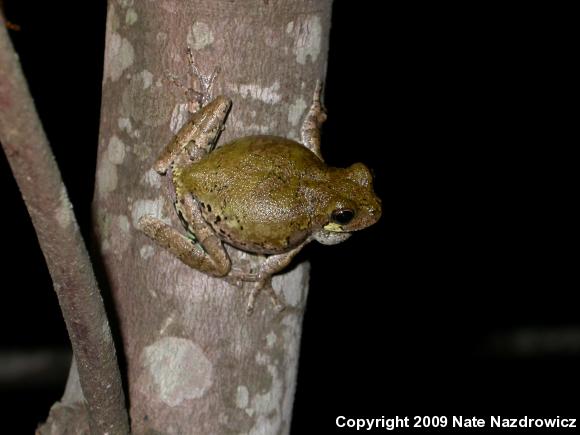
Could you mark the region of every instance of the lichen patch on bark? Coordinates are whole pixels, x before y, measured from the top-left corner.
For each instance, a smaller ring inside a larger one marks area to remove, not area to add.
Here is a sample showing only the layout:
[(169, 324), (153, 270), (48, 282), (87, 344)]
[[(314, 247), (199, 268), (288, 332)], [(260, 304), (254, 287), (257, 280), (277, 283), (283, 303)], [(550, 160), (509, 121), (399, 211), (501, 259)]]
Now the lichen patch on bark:
[(125, 17), (125, 23), (130, 26), (136, 23), (138, 19), (138, 15), (137, 14), (133, 8), (128, 8)]
[(109, 141), (107, 149), (107, 155), (110, 162), (117, 165), (122, 164), (125, 158), (126, 153), (125, 149), (125, 145), (121, 139), (114, 134)]
[(278, 91), (280, 90), (280, 83), (277, 79), (272, 85), (265, 87), (254, 84), (232, 84), (227, 88), (232, 92), (237, 93), (243, 97), (261, 101), (268, 104), (275, 104), (281, 101), (281, 95)]
[(116, 165), (110, 162), (109, 159), (103, 159), (98, 167), (96, 176), (97, 180), (97, 187), (98, 195), (102, 197), (115, 190), (118, 181), (117, 174), (117, 170)]
[(322, 41), (322, 26), (320, 18), (318, 15), (307, 15), (296, 25), (292, 25), (289, 23), (286, 29), (288, 33), (295, 33), (295, 39), (294, 52), (297, 62), (302, 65), (306, 64), (307, 60), (314, 63), (317, 59), (321, 51)]
[(134, 2), (134, 0), (118, 0), (118, 2), (121, 7), (125, 7), (125, 8), (133, 6)]
[(125, 131), (127, 134), (131, 135), (132, 131), (132, 126), (130, 118), (126, 117), (120, 117), (118, 120), (118, 127), (121, 131)]
[(154, 253), (155, 251), (152, 245), (145, 245), (141, 247), (140, 251), (140, 255), (142, 259), (146, 260), (150, 258)]
[(237, 387), (235, 400), (237, 408), (245, 409), (248, 405), (249, 401), (249, 393), (247, 387), (243, 385), (241, 385)]
[(160, 219), (169, 224), (170, 220), (163, 215), (164, 197), (160, 195), (158, 198), (151, 200), (147, 199), (143, 200), (137, 200), (132, 204), (131, 208), (132, 222), (134, 227), (138, 229), (138, 223), (140, 218), (145, 215), (149, 215)]
[(302, 97), (298, 97), (293, 103), (289, 105), (288, 116), (288, 121), (292, 126), (296, 127), (299, 123), (303, 117), (305, 111), (307, 107), (307, 103)]
[(271, 332), (267, 334), (266, 338), (267, 346), (268, 348), (272, 348), (273, 346), (276, 342), (277, 338), (276, 334), (272, 331)]
[(55, 217), (60, 227), (64, 229), (68, 227), (72, 223), (74, 218), (72, 209), (72, 205), (68, 197), (66, 189), (63, 184), (61, 190), (59, 200), (59, 204), (57, 208), (55, 213)]
[(263, 354), (258, 354), (256, 360), (258, 364), (265, 365), (267, 371), (271, 378), (270, 388), (266, 391), (255, 395), (251, 400), (251, 405), (249, 408), (255, 416), (255, 423), (248, 433), (248, 435), (253, 435), (275, 433), (281, 424), (281, 411), (280, 406), (284, 391), (283, 379), (279, 376), (278, 369), (275, 364), (270, 363), (270, 356)]
[(197, 21), (193, 23), (189, 30), (187, 37), (187, 42), (189, 46), (196, 50), (202, 49), (212, 44), (214, 40), (214, 36), (209, 27), (206, 23)]
[(272, 134), (273, 130), (275, 126), (271, 124), (244, 123), (242, 119), (232, 114), (229, 118), (229, 124), (232, 128), (241, 129), (247, 133), (247, 135), (258, 134)]
[[(213, 365), (198, 345), (187, 339), (176, 337), (165, 337), (142, 349), (141, 360), (145, 370), (142, 375), (148, 377), (155, 388), (148, 388), (143, 391), (150, 399), (157, 399), (171, 407), (177, 406), (185, 401), (202, 397), (211, 386), (213, 382)], [(139, 382), (140, 385), (146, 385), (150, 382)]]
[(123, 215), (119, 215), (118, 217), (117, 215), (117, 225), (120, 231), (121, 235), (125, 238), (130, 237), (130, 225), (127, 216)]
[(305, 297), (302, 290), (303, 287), (307, 286), (307, 283), (301, 282), (300, 277), (304, 275), (304, 270), (300, 270), (305, 266), (302, 265), (295, 268), (288, 273), (280, 275), (274, 276), (273, 283), (275, 289), (282, 289), (282, 293), (286, 304), (293, 307), (301, 307), (305, 302)]
[(122, 140), (117, 135), (112, 135), (106, 147), (105, 153), (103, 154), (97, 170), (97, 187), (98, 195), (102, 197), (115, 190), (118, 182), (117, 165), (123, 164), (126, 154), (126, 147)]
[(107, 47), (105, 55), (105, 64), (106, 66), (104, 75), (105, 79), (109, 79), (116, 82), (122, 75), (124, 71), (132, 65), (135, 59), (134, 49), (128, 39), (124, 38), (118, 33), (115, 32), (110, 34), (107, 43)]
[(191, 115), (188, 109), (188, 103), (181, 103), (183, 104), (178, 104), (174, 107), (171, 115), (170, 124), (170, 129), (173, 133), (177, 133), (189, 118)]
[(148, 88), (152, 85), (153, 81), (153, 75), (150, 71), (146, 70), (144, 70), (139, 73), (141, 77), (143, 85), (143, 89), (147, 89)]
[[(289, 356), (284, 367), (284, 378), (285, 388), (282, 405), (282, 420), (290, 422), (292, 412), (292, 407), (295, 391), (299, 352), (300, 345), (301, 319), (295, 314), (289, 312), (282, 320), (283, 329), (282, 330), (282, 340), (285, 346), (285, 354)], [(305, 284), (305, 289), (308, 287)]]
[(128, 218), (124, 215), (118, 215), (107, 222), (107, 237), (102, 239), (101, 248), (105, 252), (111, 252), (117, 256), (121, 256), (125, 253), (129, 246), (132, 236), (131, 226)]
[(155, 170), (151, 169), (144, 173), (144, 174), (141, 179), (141, 183), (146, 184), (151, 187), (157, 189), (161, 187), (161, 177)]

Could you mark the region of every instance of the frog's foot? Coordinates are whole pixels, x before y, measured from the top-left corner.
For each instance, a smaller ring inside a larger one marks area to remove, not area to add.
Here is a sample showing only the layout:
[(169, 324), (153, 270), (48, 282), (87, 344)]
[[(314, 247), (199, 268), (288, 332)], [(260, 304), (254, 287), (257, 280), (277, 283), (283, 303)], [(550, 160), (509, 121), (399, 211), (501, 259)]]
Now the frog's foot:
[(253, 312), (256, 298), (262, 290), (268, 291), (271, 301), (276, 311), (280, 312), (284, 310), (285, 306), (280, 300), (278, 296), (275, 292), (272, 286), (272, 278), (268, 276), (268, 278), (255, 282), (253, 287), (250, 291), (248, 298), (248, 302), (246, 307), (246, 311), (247, 315), (251, 315)]
[(323, 160), (320, 150), (320, 129), (327, 117), (326, 112), (321, 102), (322, 87), (321, 82), (317, 80), (311, 106), (304, 120), (301, 128), (302, 144), (316, 155), (322, 160)]
[(216, 78), (220, 72), (220, 67), (216, 67), (210, 75), (206, 75), (201, 72), (198, 67), (195, 61), (192, 49), (189, 45), (187, 48), (188, 59), (193, 76), (196, 78), (201, 88), (201, 93), (203, 96), (202, 105), (209, 103), (212, 99), (212, 88), (214, 84)]
[(255, 282), (259, 280), (257, 274), (241, 269), (238, 267), (232, 266), (227, 276), (221, 278), (230, 284), (241, 289), (243, 289), (245, 282)]
[(271, 276), (262, 279), (259, 274), (249, 272), (245, 272), (238, 269), (232, 269), (228, 275), (223, 278), (227, 282), (243, 290), (245, 283), (252, 282), (253, 284), (248, 296), (248, 301), (246, 309), (247, 314), (251, 315), (254, 309), (256, 299), (262, 290), (264, 290), (268, 292), (274, 308), (279, 312), (283, 310), (285, 306), (275, 292), (272, 286), (272, 280)]
[(169, 72), (166, 72), (166, 76), (168, 81), (173, 85), (178, 88), (184, 93), (185, 97), (188, 102), (187, 107), (188, 112), (192, 114), (197, 112), (203, 105), (205, 98), (203, 92), (198, 91), (191, 87), (186, 86), (181, 82), (177, 76)]
[[(203, 74), (200, 70), (195, 62), (192, 49), (188, 45), (187, 50), (188, 62), (191, 69), (191, 74), (190, 79), (191, 85), (187, 86), (182, 83), (177, 76), (166, 71), (166, 76), (170, 83), (179, 88), (184, 94), (188, 103), (187, 110), (192, 114), (197, 112), (212, 100), (212, 89), (216, 78), (220, 72), (220, 68), (217, 66), (211, 74)], [(199, 90), (194, 88), (194, 80), (197, 80)]]

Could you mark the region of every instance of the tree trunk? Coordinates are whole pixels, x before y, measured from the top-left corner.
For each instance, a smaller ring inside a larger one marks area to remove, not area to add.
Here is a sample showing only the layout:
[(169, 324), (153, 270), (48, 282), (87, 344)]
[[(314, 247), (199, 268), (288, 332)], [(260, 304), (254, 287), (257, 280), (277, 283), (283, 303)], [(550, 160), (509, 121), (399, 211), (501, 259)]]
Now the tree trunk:
[[(274, 288), (288, 307), (278, 314), (265, 294), (258, 298), (252, 317), (245, 314), (247, 294), (219, 279), (209, 277), (190, 268), (156, 246), (135, 228), (141, 215), (154, 215), (179, 228), (181, 224), (173, 209), (167, 180), (150, 169), (159, 152), (188, 118), (188, 102), (183, 92), (166, 78), (171, 75), (190, 87), (190, 70), (186, 50), (189, 45), (201, 74), (208, 75), (220, 68), (212, 93), (231, 96), (234, 104), (219, 143), (244, 135), (264, 133), (299, 139), (300, 124), (313, 95), (316, 80), (323, 80), (326, 66), (331, 2), (327, 0), (250, 0), (242, 2), (203, 0), (194, 2), (162, 1), (137, 2), (109, 0), (101, 124), (94, 210), (94, 219), (104, 268), (111, 289), (122, 338), (128, 382), (131, 423), (133, 433), (218, 434), (227, 433), (276, 434), (289, 432), (296, 377), (302, 319), (307, 291), (308, 265), (300, 264), (274, 279)], [(228, 249), (234, 263), (256, 261), (255, 256)]]
[(75, 387), (73, 391), (67, 384), (67, 393), (60, 403), (54, 405), (47, 423), (36, 433), (62, 433), (62, 429), (71, 426), (85, 432), (89, 430), (93, 433), (126, 434), (129, 429), (122, 384), (112, 336), (100, 291), (96, 281), (92, 265), (57, 165), (26, 83), (16, 54), (7, 33), (4, 20), (0, 10), (0, 141), (27, 208), (49, 271), (67, 328), (75, 359), (71, 372)]

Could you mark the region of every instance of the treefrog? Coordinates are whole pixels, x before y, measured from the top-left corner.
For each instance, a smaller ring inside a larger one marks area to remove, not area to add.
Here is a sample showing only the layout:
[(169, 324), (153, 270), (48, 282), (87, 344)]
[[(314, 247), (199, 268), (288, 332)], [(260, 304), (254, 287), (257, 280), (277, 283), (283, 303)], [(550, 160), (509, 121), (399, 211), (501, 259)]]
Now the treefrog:
[[(254, 282), (247, 306), (248, 314), (253, 310), (255, 298), (261, 289), (267, 289), (276, 298), (270, 283), (272, 275), (280, 272), (303, 247), (312, 240), (331, 245), (346, 240), (353, 232), (374, 224), (381, 215), (381, 201), (373, 192), (371, 172), (361, 162), (344, 169), (326, 166), (320, 152), (320, 128), (326, 117), (320, 101), (321, 85), (317, 83), (312, 103), (301, 127), (302, 144), (286, 138), (264, 135), (244, 137), (213, 149), (231, 106), (231, 100), (224, 96), (218, 96), (194, 114), (164, 149), (153, 167), (160, 174), (170, 174), (175, 193), (175, 209), (187, 232), (187, 236), (153, 216), (143, 216), (138, 223), (145, 234), (188, 266), (215, 277), (222, 277), (233, 283)], [(233, 268), (223, 243), (244, 251), (265, 256), (258, 269), (252, 273)]]

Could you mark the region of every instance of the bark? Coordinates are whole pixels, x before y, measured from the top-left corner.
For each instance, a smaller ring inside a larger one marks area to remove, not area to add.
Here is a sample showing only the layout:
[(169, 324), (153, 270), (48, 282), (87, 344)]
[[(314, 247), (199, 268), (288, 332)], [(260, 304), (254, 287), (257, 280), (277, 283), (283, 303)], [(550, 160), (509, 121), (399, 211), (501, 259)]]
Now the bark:
[[(191, 269), (149, 241), (135, 226), (142, 215), (155, 215), (180, 228), (168, 191), (168, 180), (150, 169), (158, 153), (188, 118), (188, 102), (182, 91), (167, 80), (169, 73), (189, 85), (190, 70), (185, 49), (191, 46), (199, 71), (208, 76), (217, 68), (221, 69), (214, 86), (214, 95), (225, 94), (233, 99), (233, 107), (220, 142), (244, 135), (263, 133), (299, 139), (300, 124), (311, 100), (316, 80), (325, 78), (331, 1), (327, 0), (250, 0), (239, 2), (207, 0), (192, 2), (167, 1), (124, 1), (109, 1), (101, 125), (94, 209), (94, 218), (104, 266), (115, 303), (126, 359), (132, 432), (140, 434), (288, 433), (294, 396), (302, 318), (307, 291), (308, 266), (301, 263), (274, 280), (274, 287), (289, 308), (277, 314), (266, 295), (261, 295), (251, 318), (245, 312), (247, 293)], [(255, 261), (255, 257), (229, 249), (233, 261)]]
[(79, 401), (74, 405), (84, 409), (84, 424), (89, 425), (93, 433), (124, 434), (128, 429), (127, 416), (124, 405), (124, 397), (112, 338), (103, 303), (87, 251), (82, 238), (65, 188), (45, 134), (39, 119), (16, 56), (7, 34), (3, 19), (0, 14), (0, 141), (27, 207), (46, 261), (66, 324), (78, 367), (79, 380), (86, 401)]

